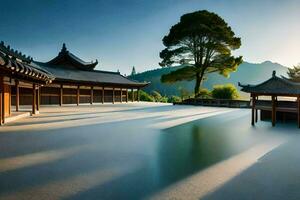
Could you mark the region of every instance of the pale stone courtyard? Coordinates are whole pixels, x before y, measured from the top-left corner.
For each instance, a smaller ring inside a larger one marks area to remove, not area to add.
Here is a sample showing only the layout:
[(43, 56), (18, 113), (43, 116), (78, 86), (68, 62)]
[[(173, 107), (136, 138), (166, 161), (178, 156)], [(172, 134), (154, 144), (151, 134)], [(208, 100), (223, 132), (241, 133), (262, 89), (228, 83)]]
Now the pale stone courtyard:
[(272, 128), (268, 122), (259, 122), (257, 127), (250, 127), (250, 110), (206, 107), (182, 106), (174, 106), (170, 104), (148, 103), (140, 103), (69, 106), (46, 106), (42, 107), (39, 115), (25, 118), (7, 124), (0, 128), (0, 199), (141, 199), (280, 199), (296, 199), (300, 197), (299, 189), (300, 185), (299, 172), (300, 166), (298, 129), (291, 124), (287, 124)]

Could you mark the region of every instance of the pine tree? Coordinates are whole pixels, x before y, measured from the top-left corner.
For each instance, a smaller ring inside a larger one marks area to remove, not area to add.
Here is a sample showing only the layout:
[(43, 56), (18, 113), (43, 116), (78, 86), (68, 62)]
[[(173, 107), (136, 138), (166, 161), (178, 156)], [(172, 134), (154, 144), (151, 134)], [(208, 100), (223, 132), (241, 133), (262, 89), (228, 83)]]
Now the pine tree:
[(216, 72), (228, 78), (230, 72), (237, 71), (238, 65), (242, 63), (242, 56), (236, 57), (231, 54), (233, 50), (238, 49), (241, 45), (241, 39), (235, 35), (230, 26), (218, 15), (214, 13), (203, 10), (183, 15), (178, 23), (172, 26), (169, 32), (163, 39), (163, 43), (166, 48), (160, 52), (160, 56), (163, 61), (159, 64), (164, 67), (171, 66), (174, 64), (185, 64), (185, 66), (168, 74), (164, 74), (161, 78), (161, 82), (172, 83), (185, 80), (190, 81), (195, 80), (194, 92), (196, 96), (200, 91), (201, 84), (207, 75), (210, 73)]
[(132, 68), (131, 76), (132, 76), (136, 75), (136, 71), (134, 65)]

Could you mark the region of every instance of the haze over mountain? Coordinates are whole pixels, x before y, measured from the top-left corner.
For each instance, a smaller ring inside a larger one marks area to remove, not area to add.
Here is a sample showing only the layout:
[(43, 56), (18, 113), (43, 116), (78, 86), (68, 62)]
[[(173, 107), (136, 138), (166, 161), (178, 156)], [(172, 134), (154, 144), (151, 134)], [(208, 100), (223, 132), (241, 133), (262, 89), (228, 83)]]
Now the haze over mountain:
[[(229, 79), (216, 73), (209, 74), (206, 81), (204, 81), (203, 86), (205, 88), (212, 89), (214, 85), (221, 84), (231, 83), (235, 85), (239, 90), (238, 83), (239, 82), (246, 84), (256, 84), (266, 80), (270, 78), (273, 70), (276, 70), (276, 75), (281, 76), (279, 75), (287, 76), (287, 67), (280, 64), (267, 61), (260, 63), (254, 63), (244, 62), (241, 64), (236, 72), (231, 73)], [(180, 95), (179, 88), (183, 88), (189, 90), (191, 93), (194, 89), (195, 81), (183, 81), (172, 84), (161, 83), (160, 79), (163, 74), (166, 74), (181, 67), (179, 66), (175, 67), (159, 68), (154, 70), (142, 72), (130, 77), (132, 79), (139, 81), (143, 81), (152, 82), (144, 90), (147, 92), (151, 92), (155, 90), (166, 96), (176, 95)], [(247, 97), (248, 95), (240, 92), (242, 97)]]

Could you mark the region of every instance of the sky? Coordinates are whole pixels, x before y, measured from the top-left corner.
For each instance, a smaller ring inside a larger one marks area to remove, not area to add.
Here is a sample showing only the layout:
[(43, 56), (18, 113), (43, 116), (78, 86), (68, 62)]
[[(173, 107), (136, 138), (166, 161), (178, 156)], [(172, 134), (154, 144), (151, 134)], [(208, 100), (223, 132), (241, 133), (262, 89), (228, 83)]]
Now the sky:
[(171, 26), (177, 23), (183, 14), (204, 9), (218, 14), (231, 26), (236, 35), (242, 39), (242, 45), (240, 49), (234, 52), (234, 55), (242, 55), (244, 60), (248, 62), (258, 63), (268, 60), (282, 64), (288, 67), (298, 64), (300, 60), (300, 0), (178, 0), (18, 0), (0, 0), (0, 39), (13, 48), (21, 51), (39, 61), (48, 61), (56, 56), (65, 42), (69, 51), (86, 61), (90, 61), (98, 59), (99, 63), (97, 69), (102, 70), (119, 71), (123, 74), (130, 74), (133, 65), (138, 72), (158, 68), (160, 60), (159, 53), (164, 47), (162, 43), (163, 36), (167, 34)]

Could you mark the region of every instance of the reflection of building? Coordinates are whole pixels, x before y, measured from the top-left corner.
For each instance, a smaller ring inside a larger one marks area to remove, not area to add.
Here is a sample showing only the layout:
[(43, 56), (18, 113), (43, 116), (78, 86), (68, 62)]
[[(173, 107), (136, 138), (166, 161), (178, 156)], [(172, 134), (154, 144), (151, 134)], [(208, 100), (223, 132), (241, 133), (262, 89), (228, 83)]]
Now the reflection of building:
[[(100, 102), (110, 102), (123, 101), (128, 102), (129, 99), (128, 90), (131, 90), (131, 101), (139, 100), (139, 89), (149, 84), (136, 82), (128, 79), (117, 72), (113, 72), (94, 70), (99, 61), (93, 62), (85, 62), (68, 51), (64, 43), (62, 50), (58, 56), (46, 63), (33, 61), (31, 57), (27, 57), (19, 52), (12, 49), (1, 41), (0, 46), (0, 121), (2, 125), (5, 121), (5, 118), (11, 115), (11, 105), (15, 105), (18, 112), (20, 105), (32, 105), (32, 113), (35, 114), (41, 104), (72, 104)], [(137, 91), (137, 95), (134, 95), (135, 91)]]
[[(292, 81), (284, 77), (277, 77), (274, 70), (272, 77), (268, 80), (260, 84), (256, 85), (243, 85), (239, 84), (244, 92), (251, 93), (252, 103), (252, 125), (254, 125), (258, 117), (257, 110), (261, 110), (261, 119), (272, 119), (272, 125), (275, 126), (276, 120), (283, 120), (296, 119), (298, 123), (298, 127), (300, 128), (300, 84)], [(291, 97), (295, 99), (294, 101), (279, 100), (278, 97)], [(258, 96), (267, 96), (271, 97), (271, 100), (258, 100)]]

